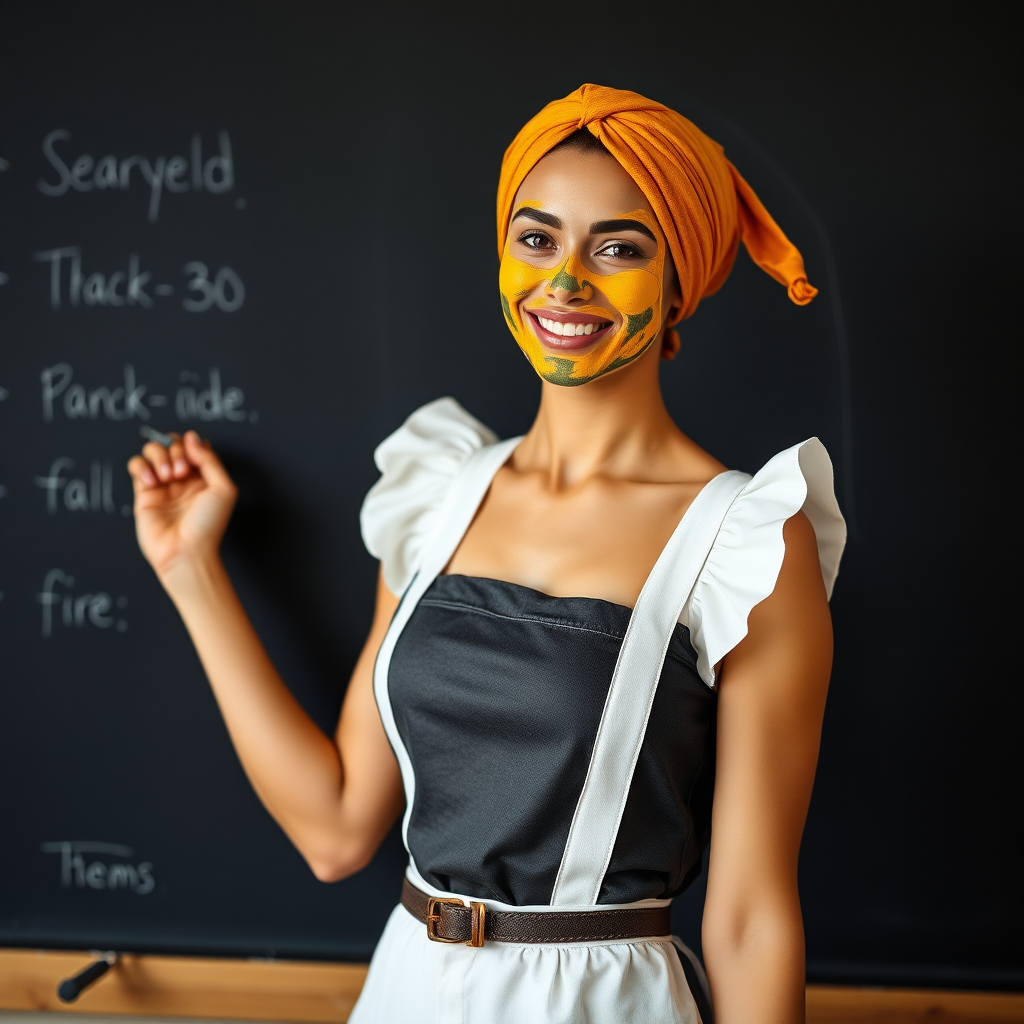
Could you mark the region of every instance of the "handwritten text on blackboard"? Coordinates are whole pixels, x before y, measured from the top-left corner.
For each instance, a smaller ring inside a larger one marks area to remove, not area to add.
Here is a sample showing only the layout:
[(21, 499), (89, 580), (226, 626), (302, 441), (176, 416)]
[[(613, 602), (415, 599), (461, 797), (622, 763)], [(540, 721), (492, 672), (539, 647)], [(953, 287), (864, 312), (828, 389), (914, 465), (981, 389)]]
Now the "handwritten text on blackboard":
[(96, 158), (86, 152), (72, 158), (66, 154), (72, 137), (68, 130), (58, 129), (47, 134), (42, 143), (43, 156), (52, 169), (48, 178), (40, 178), (37, 183), (38, 190), (49, 197), (61, 197), (70, 191), (85, 192), (97, 190), (128, 191), (139, 178), (150, 190), (147, 219), (154, 224), (158, 218), (163, 190), (173, 193), (206, 192), (217, 194), (230, 192), (234, 186), (234, 168), (229, 134), (226, 130), (218, 133), (219, 153), (204, 160), (201, 134), (192, 135), (190, 158), (179, 155), (168, 158), (162, 155), (152, 159), (138, 154), (121, 157), (106, 155)]

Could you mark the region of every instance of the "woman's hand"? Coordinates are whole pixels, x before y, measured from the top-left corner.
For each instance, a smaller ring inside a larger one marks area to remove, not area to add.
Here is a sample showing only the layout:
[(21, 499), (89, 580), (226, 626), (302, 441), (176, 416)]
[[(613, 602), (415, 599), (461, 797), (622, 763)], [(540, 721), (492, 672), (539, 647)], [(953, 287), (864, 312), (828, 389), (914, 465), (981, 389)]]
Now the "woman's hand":
[(237, 496), (237, 488), (210, 447), (192, 430), (180, 438), (176, 434), (170, 448), (151, 441), (127, 463), (134, 490), (134, 510), (137, 537), (143, 554), (160, 578), (164, 578), (174, 566), (216, 556)]

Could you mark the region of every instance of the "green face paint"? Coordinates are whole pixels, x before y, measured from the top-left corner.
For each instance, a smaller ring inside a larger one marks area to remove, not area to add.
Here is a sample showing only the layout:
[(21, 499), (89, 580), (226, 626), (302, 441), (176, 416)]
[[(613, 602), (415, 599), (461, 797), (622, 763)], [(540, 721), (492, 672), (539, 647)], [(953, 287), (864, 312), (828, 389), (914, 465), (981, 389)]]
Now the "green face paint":
[(514, 334), (518, 334), (519, 331), (511, 312), (509, 301), (503, 293), (499, 293), (500, 295), (503, 311), (507, 321)]
[(635, 335), (646, 327), (650, 323), (653, 318), (654, 312), (653, 307), (650, 307), (638, 315), (627, 314), (627, 329), (625, 338), (623, 344), (629, 341)]
[[(567, 264), (562, 267), (551, 281), (551, 287), (554, 289), (562, 289), (571, 292), (577, 292), (582, 289), (576, 277), (569, 275), (566, 270)], [(584, 287), (589, 287), (591, 283), (584, 281)]]

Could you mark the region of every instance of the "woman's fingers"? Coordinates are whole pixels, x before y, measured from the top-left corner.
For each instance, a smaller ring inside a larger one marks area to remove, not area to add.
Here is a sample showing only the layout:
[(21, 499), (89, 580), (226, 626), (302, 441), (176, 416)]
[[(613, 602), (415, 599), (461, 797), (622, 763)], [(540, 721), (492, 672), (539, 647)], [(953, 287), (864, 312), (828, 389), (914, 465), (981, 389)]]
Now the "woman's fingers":
[(128, 463), (128, 469), (138, 492), (145, 489), (182, 480), (197, 472), (204, 482), (211, 490), (232, 501), (236, 494), (236, 487), (219, 459), (207, 442), (203, 441), (195, 431), (188, 431), (183, 438), (178, 435), (170, 435), (174, 441), (167, 447), (157, 442), (149, 442), (143, 447), (141, 455), (134, 456)]
[(162, 482), (168, 482), (174, 477), (168, 449), (156, 442), (149, 442), (143, 446), (142, 455)]
[(148, 460), (139, 454), (129, 460), (127, 468), (135, 486), (136, 491), (143, 489), (157, 486), (159, 482), (157, 476)]
[(228, 497), (234, 497), (236, 487), (217, 456), (209, 445), (203, 441), (195, 431), (188, 431), (184, 437), (184, 453), (191, 464), (197, 468), (207, 485)]
[(184, 445), (178, 435), (170, 435), (175, 439), (166, 451), (172, 479), (181, 479), (189, 475), (191, 468), (186, 458)]
[(142, 448), (142, 456), (150, 465), (161, 482), (167, 482), (184, 479), (191, 473), (192, 468), (186, 455), (184, 444), (178, 435), (169, 435), (174, 439), (168, 448), (157, 442), (149, 442)]

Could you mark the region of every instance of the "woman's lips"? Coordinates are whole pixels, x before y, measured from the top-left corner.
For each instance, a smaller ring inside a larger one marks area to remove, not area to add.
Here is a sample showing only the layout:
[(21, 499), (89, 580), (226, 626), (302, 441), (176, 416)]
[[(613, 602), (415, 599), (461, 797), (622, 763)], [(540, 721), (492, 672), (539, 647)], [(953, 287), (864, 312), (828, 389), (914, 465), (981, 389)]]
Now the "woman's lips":
[(572, 313), (553, 310), (543, 312), (527, 310), (539, 339), (548, 347), (563, 350), (573, 350), (586, 347), (601, 339), (613, 325), (613, 321), (590, 314)]

